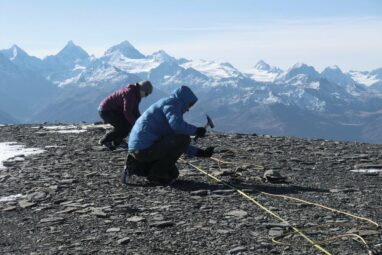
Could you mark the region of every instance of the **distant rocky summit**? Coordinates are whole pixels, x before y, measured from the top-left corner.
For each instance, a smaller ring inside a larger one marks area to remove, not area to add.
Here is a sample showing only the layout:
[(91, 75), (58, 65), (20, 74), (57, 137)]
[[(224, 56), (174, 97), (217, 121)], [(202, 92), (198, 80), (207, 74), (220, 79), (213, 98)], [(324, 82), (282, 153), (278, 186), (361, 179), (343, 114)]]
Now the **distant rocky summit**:
[[(291, 196), (367, 218), (377, 223), (382, 223), (381, 187), (382, 167), (382, 146), (373, 144), (250, 134), (207, 133), (207, 137), (196, 142), (204, 146), (216, 146), (215, 160), (183, 158), (178, 163), (180, 177), (173, 185), (164, 187), (150, 185), (145, 179), (135, 178), (133, 185), (125, 186), (119, 183), (119, 177), (126, 155), (124, 150), (109, 151), (97, 145), (97, 141), (107, 126), (84, 125), (47, 126), (41, 125), (0, 125), (0, 143), (11, 142), (45, 150), (29, 155), (16, 155), (2, 162), (4, 166), (0, 168), (0, 254), (290, 254), (323, 254), (292, 232), (289, 226), (276, 219), (229, 187), (209, 178), (194, 168), (190, 163), (238, 188), (303, 232), (316, 242), (346, 233), (359, 235), (368, 243), (368, 248), (353, 235), (326, 242), (322, 246), (332, 254), (382, 254), (382, 231), (368, 222), (312, 205), (270, 196), (264, 193)], [(272, 242), (272, 237), (289, 245), (279, 245)], [(273, 183), (272, 178), (281, 176), (283, 181)], [(264, 173), (271, 174), (270, 180)]]

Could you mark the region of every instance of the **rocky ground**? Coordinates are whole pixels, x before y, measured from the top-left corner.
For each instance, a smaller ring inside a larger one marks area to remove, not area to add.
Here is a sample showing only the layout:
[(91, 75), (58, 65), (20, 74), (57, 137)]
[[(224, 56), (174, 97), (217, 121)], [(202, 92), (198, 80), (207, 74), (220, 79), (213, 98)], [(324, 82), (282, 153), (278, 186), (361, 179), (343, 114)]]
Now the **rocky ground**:
[[(24, 161), (9, 161), (6, 169), (0, 169), (0, 197), (23, 194), (12, 201), (0, 202), (0, 254), (260, 254), (323, 254), (296, 235), (288, 234), (289, 227), (274, 218), (232, 189), (210, 179), (185, 162), (191, 162), (212, 174), (237, 186), (265, 206), (305, 232), (311, 238), (317, 241), (347, 233), (357, 234), (363, 237), (375, 254), (382, 254), (382, 231), (363, 221), (313, 206), (273, 197), (266, 196), (263, 192), (292, 196), (338, 209), (382, 223), (381, 173), (363, 174), (349, 171), (364, 168), (382, 169), (382, 146), (366, 144), (292, 138), (233, 134), (209, 133), (207, 138), (197, 140), (200, 146), (216, 146), (216, 157), (227, 162), (218, 164), (215, 160), (186, 159), (178, 164), (180, 171), (179, 180), (170, 187), (152, 186), (143, 179), (135, 178), (133, 185), (125, 186), (119, 183), (120, 172), (123, 166), (126, 152), (122, 150), (111, 152), (97, 145), (97, 141), (104, 132), (104, 128), (94, 127), (82, 133), (56, 133), (44, 127), (27, 126), (0, 126), (0, 142), (13, 141), (45, 149), (45, 153), (26, 157)], [(367, 254), (367, 248), (353, 236), (340, 238), (321, 245), (332, 254)], [(276, 170), (288, 178), (286, 183), (268, 183), (261, 178), (264, 172), (271, 169)], [(281, 240), (290, 246), (274, 244), (271, 238), (286, 234)]]

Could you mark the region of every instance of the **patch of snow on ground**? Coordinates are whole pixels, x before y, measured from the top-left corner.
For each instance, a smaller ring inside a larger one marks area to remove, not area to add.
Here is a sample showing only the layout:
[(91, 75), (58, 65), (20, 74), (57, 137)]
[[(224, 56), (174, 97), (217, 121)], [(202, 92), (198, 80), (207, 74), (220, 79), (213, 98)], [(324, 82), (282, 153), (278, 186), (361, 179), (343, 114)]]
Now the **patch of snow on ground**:
[(54, 145), (51, 145), (43, 147), (47, 149), (52, 148), (64, 148), (67, 146)]
[(77, 127), (73, 125), (68, 125), (64, 126), (46, 126), (42, 127), (45, 129), (52, 130), (62, 130), (73, 129), (77, 129)]
[(2, 142), (4, 143), (0, 143), (0, 169), (4, 169), (6, 167), (2, 164), (8, 160), (15, 161), (23, 161), (25, 156), (43, 153), (46, 151), (38, 148), (26, 148), (25, 145), (19, 144), (15, 142)]
[(64, 130), (50, 131), (50, 133), (54, 133), (67, 134), (77, 134), (82, 133), (87, 131), (85, 130), (82, 129), (78, 130)]
[(15, 194), (17, 195), (12, 195), (8, 196), (0, 197), (0, 202), (7, 202), (14, 201), (18, 199), (24, 198), (25, 196), (21, 194)]
[(100, 128), (109, 129), (113, 127), (109, 124), (88, 124), (86, 125), (81, 125), (81, 128), (84, 129), (95, 129)]
[(382, 169), (355, 169), (353, 170), (349, 170), (352, 172), (358, 173), (371, 174), (382, 173)]
[(44, 126), (40, 128), (43, 131), (39, 131), (35, 133), (54, 133), (67, 134), (72, 133), (76, 134), (86, 132), (86, 129), (81, 129), (83, 128), (73, 125), (64, 125), (60, 126)]

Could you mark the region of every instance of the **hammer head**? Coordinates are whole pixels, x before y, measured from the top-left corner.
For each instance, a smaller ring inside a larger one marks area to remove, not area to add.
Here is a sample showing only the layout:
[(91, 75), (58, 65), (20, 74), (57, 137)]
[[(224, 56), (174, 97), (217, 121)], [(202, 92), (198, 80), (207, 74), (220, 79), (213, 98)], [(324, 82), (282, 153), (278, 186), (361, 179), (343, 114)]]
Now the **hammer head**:
[(214, 128), (214, 124), (211, 118), (206, 114), (207, 122), (206, 126), (208, 127), (208, 126), (212, 128)]

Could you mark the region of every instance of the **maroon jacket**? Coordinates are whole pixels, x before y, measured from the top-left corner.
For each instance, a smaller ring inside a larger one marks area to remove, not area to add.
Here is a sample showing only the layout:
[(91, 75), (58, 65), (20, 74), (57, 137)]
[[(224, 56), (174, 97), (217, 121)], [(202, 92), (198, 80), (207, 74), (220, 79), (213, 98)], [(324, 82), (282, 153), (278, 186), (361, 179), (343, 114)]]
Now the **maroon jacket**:
[(129, 84), (116, 91), (107, 97), (100, 103), (99, 110), (104, 111), (112, 110), (118, 112), (123, 113), (128, 122), (133, 126), (135, 122), (140, 116), (139, 108), (139, 104), (141, 100), (140, 93), (140, 89), (138, 84)]

